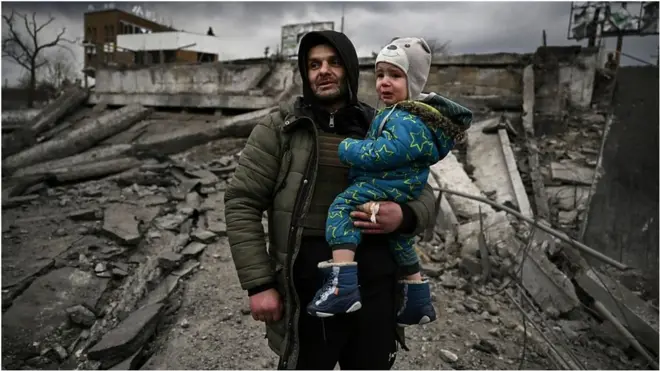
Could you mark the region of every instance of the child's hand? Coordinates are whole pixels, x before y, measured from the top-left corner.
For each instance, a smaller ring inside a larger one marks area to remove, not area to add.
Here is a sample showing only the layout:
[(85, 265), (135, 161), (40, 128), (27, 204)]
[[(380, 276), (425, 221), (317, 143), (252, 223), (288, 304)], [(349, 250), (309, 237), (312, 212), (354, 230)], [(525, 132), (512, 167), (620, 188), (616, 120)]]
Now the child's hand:
[(354, 226), (362, 229), (362, 233), (369, 234), (387, 234), (396, 231), (400, 226), (403, 220), (403, 215), (400, 204), (390, 201), (381, 201), (383, 202), (378, 202), (379, 206), (375, 223), (370, 220), (371, 218), (371, 214), (361, 211), (354, 211), (349, 215), (356, 220), (354, 220)]

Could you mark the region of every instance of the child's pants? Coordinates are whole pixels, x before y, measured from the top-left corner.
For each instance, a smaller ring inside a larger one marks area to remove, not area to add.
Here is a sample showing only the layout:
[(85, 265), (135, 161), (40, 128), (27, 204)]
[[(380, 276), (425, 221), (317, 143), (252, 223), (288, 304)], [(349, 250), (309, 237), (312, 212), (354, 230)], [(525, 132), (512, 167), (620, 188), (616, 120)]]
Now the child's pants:
[[(336, 197), (329, 209), (326, 224), (326, 239), (331, 247), (335, 248), (341, 245), (359, 245), (361, 241), (361, 229), (355, 227), (350, 217), (350, 213), (356, 210), (357, 206), (372, 201), (379, 201), (390, 200), (398, 203), (411, 201), (413, 199), (408, 192), (405, 193), (394, 187), (389, 188), (389, 191), (384, 191), (386, 188), (377, 187), (368, 182), (357, 182), (350, 186)], [(398, 265), (402, 267), (418, 266), (419, 259), (414, 249), (414, 237), (407, 237), (396, 235), (390, 239), (389, 247)]]

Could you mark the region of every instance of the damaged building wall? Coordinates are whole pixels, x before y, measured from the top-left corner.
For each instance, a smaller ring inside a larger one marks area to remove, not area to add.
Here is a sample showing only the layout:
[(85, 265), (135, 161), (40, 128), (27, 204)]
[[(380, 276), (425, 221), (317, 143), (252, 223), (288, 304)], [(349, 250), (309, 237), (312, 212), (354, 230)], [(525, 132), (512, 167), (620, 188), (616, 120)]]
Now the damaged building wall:
[[(452, 98), (473, 109), (478, 109), (486, 108), (494, 110), (521, 110), (522, 102), (522, 70), (531, 58), (530, 54), (498, 53), (494, 54), (470, 54), (450, 56), (442, 56), (434, 59), (426, 86), (425, 91), (432, 91)], [(367, 103), (376, 106), (378, 102), (375, 85), (374, 59), (363, 59), (361, 63), (359, 86), (360, 96)]]
[(586, 244), (599, 248), (604, 253), (633, 267), (641, 269), (650, 275), (648, 283), (654, 285), (648, 290), (657, 294), (658, 270), (658, 130), (658, 69), (654, 65), (645, 67), (623, 67), (618, 71), (613, 106), (615, 118), (613, 122), (604, 148), (603, 159), (604, 173), (592, 198), (584, 239)]
[(93, 104), (100, 103), (111, 105), (121, 105), (136, 103), (148, 106), (162, 107), (171, 106), (205, 108), (262, 109), (276, 104), (278, 94), (283, 92), (293, 81), (294, 64), (287, 62), (276, 64), (263, 62), (246, 65), (242, 64), (216, 63), (169, 65), (158, 65), (141, 68), (131, 68), (127, 69), (111, 68), (100, 69), (97, 73), (95, 90), (88, 101)]
[(567, 109), (578, 109), (583, 110), (591, 108), (596, 72), (602, 54), (598, 48), (585, 48), (578, 46), (554, 46), (552, 47), (539, 47), (534, 55), (534, 64), (536, 97), (535, 114), (539, 117), (535, 119), (535, 131), (539, 134), (549, 133), (553, 131), (552, 123), (562, 116)]

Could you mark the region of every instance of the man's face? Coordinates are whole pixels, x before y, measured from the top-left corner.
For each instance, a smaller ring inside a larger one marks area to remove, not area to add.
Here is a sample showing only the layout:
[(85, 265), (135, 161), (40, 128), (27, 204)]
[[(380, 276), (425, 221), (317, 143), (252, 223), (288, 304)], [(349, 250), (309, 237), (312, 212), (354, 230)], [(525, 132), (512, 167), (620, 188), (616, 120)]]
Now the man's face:
[(345, 90), (345, 70), (338, 55), (334, 49), (327, 45), (319, 45), (310, 49), (307, 60), (308, 78), (310, 86), (317, 98), (324, 101), (336, 101), (342, 96)]

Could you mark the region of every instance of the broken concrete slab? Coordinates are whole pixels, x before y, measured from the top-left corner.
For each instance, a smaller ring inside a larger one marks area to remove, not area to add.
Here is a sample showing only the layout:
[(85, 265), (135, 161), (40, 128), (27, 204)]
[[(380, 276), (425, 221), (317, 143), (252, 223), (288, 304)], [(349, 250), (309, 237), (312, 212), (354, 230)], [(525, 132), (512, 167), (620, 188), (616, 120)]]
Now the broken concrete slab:
[(473, 175), (477, 186), (485, 193), (495, 192), (495, 201), (501, 204), (508, 202), (517, 205), (517, 200), (509, 174), (499, 135), (486, 134), (482, 132), (483, 128), (500, 121), (499, 116), (491, 119), (473, 123), (467, 132), (467, 152), (466, 156), (468, 163), (474, 167)]
[(142, 307), (157, 304), (164, 303), (175, 290), (178, 286), (179, 280), (182, 276), (173, 272), (167, 276), (157, 285), (155, 289), (150, 292), (145, 299), (143, 299), (139, 306)]
[(118, 204), (114, 204), (109, 206), (105, 209), (102, 230), (112, 238), (123, 244), (132, 245), (138, 244), (142, 237), (138, 227), (140, 223), (134, 214), (132, 208), (128, 205)]
[(193, 191), (186, 194), (184, 201), (180, 203), (177, 205), (177, 209), (185, 208), (189, 208), (197, 210), (200, 206), (202, 202), (200, 196), (197, 192)]
[(434, 173), (432, 168), (431, 173), (428, 180), (429, 184), (434, 190), (434, 195), (436, 198), (436, 205), (438, 205), (437, 199), (440, 197), (439, 210), (435, 210), (438, 214), (434, 224), (434, 229), (439, 229), (445, 240), (448, 243), (456, 241), (458, 234), (458, 229), (459, 223), (450, 204), (449, 203), (445, 194), (441, 194), (438, 189), (442, 187), (438, 181), (438, 174)]
[(576, 210), (585, 210), (588, 202), (590, 188), (586, 186), (559, 186), (555, 187), (546, 187), (546, 191), (549, 197), (549, 201), (553, 204), (555, 204), (559, 210), (567, 211)]
[(165, 215), (161, 217), (156, 218), (155, 223), (156, 227), (162, 230), (175, 230), (179, 228), (185, 221), (189, 219), (192, 214), (194, 213), (194, 209), (188, 208), (183, 208), (174, 213)]
[(196, 178), (200, 179), (200, 185), (205, 186), (215, 185), (220, 179), (212, 172), (208, 170), (202, 169), (198, 169), (200, 170), (186, 171), (186, 174)]
[(636, 337), (639, 342), (647, 347), (657, 355), (659, 354), (659, 332), (658, 319), (659, 315), (657, 309), (652, 307), (626, 288), (621, 284), (608, 276), (591, 269), (577, 275), (575, 279), (579, 286), (586, 292), (596, 300), (600, 302)]
[(206, 218), (206, 222), (208, 231), (212, 232), (218, 236), (223, 237), (227, 235), (227, 228), (226, 223), (224, 218), (224, 214), (223, 210), (217, 211), (210, 210), (205, 213)]
[(42, 348), (50, 344), (51, 338), (62, 324), (68, 322), (67, 308), (80, 304), (93, 309), (106, 289), (109, 280), (97, 278), (92, 273), (69, 267), (65, 267), (51, 272), (37, 278), (23, 294), (14, 300), (13, 305), (3, 314), (2, 327), (2, 335), (3, 353), (13, 354), (23, 359), (38, 355)]
[(552, 180), (567, 184), (585, 185), (590, 186), (594, 179), (595, 169), (582, 166), (568, 160), (560, 162), (551, 162), (550, 167)]
[(49, 160), (57, 159), (76, 154), (90, 148), (100, 141), (125, 129), (148, 115), (151, 111), (139, 105), (132, 104), (104, 115), (83, 125), (79, 128), (70, 132), (62, 138), (54, 139), (34, 146), (7, 158), (3, 163), (3, 170), (12, 173), (19, 168)]
[(74, 221), (93, 221), (101, 219), (103, 217), (103, 213), (99, 209), (95, 208), (88, 208), (86, 209), (80, 209), (67, 214), (68, 218)]
[(158, 257), (158, 264), (163, 270), (167, 272), (172, 270), (181, 264), (180, 263), (183, 259), (182, 255), (172, 251), (163, 251)]
[(32, 277), (45, 271), (54, 263), (53, 259), (67, 251), (78, 237), (75, 236), (68, 236), (45, 241), (39, 241), (23, 245), (18, 248), (6, 245), (1, 249), (2, 253), (2, 289), (22, 284), (27, 281)]
[(191, 234), (191, 238), (196, 241), (206, 244), (212, 243), (216, 238), (217, 240), (217, 235), (214, 233), (208, 230), (203, 230), (197, 229), (196, 231)]
[(182, 266), (182, 267), (172, 272), (172, 276), (173, 275), (179, 276), (179, 278), (184, 278), (196, 268), (200, 266), (201, 265), (198, 261), (194, 260), (187, 260)]
[(516, 199), (515, 206), (516, 204), (522, 215), (529, 217), (533, 217), (533, 214), (529, 199), (520, 174), (509, 138), (508, 133), (506, 129), (499, 129), (497, 133), (499, 137), (503, 155), (509, 175), (509, 178), (511, 182), (513, 193)]
[(142, 346), (141, 348), (137, 350), (134, 354), (127, 358), (123, 361), (110, 368), (110, 370), (134, 370), (138, 368), (139, 364), (139, 356), (141, 352), (144, 348)]
[(199, 255), (206, 247), (208, 245), (200, 242), (194, 241), (187, 245), (181, 253), (182, 255), (187, 256), (195, 256)]
[[(574, 287), (570, 281), (546, 256), (542, 244), (535, 240), (531, 243), (526, 258), (522, 263), (522, 285), (544, 312), (553, 315), (570, 312), (580, 304)], [(503, 258), (512, 258), (520, 266), (525, 245), (516, 238), (516, 234), (507, 217), (506, 212), (493, 212), (484, 215), (483, 226), (487, 245), (499, 256)], [(463, 242), (465, 248), (461, 250), (461, 254), (470, 254), (474, 256), (479, 249), (478, 238), (480, 231), (480, 221), (476, 220), (459, 226), (459, 240)]]
[(115, 328), (111, 330), (101, 338), (102, 339), (87, 352), (87, 357), (92, 360), (101, 361), (101, 367), (106, 369), (111, 367), (134, 354), (137, 350), (141, 348), (152, 335), (160, 319), (163, 305), (159, 303), (145, 306), (133, 312)]
[(139, 203), (145, 206), (156, 206), (165, 204), (170, 201), (169, 200), (166, 196), (160, 195), (152, 195), (142, 198), (139, 202)]
[[(437, 174), (441, 187), (465, 193), (479, 197), (483, 195), (477, 186), (473, 183), (465, 171), (462, 165), (451, 152), (444, 159), (431, 166), (431, 172)], [(447, 199), (457, 217), (469, 220), (478, 220), (480, 206), (483, 212), (491, 206), (481, 204), (480, 202), (454, 195), (448, 194)]]
[(83, 305), (78, 304), (73, 306), (66, 309), (67, 314), (68, 314), (71, 321), (76, 324), (85, 327), (91, 327), (96, 320), (96, 315), (89, 309)]
[(220, 192), (216, 193), (211, 193), (203, 202), (199, 209), (200, 212), (209, 211), (218, 212), (223, 214), (222, 219), (224, 221), (224, 208), (225, 210), (224, 197), (225, 196), (224, 192)]

